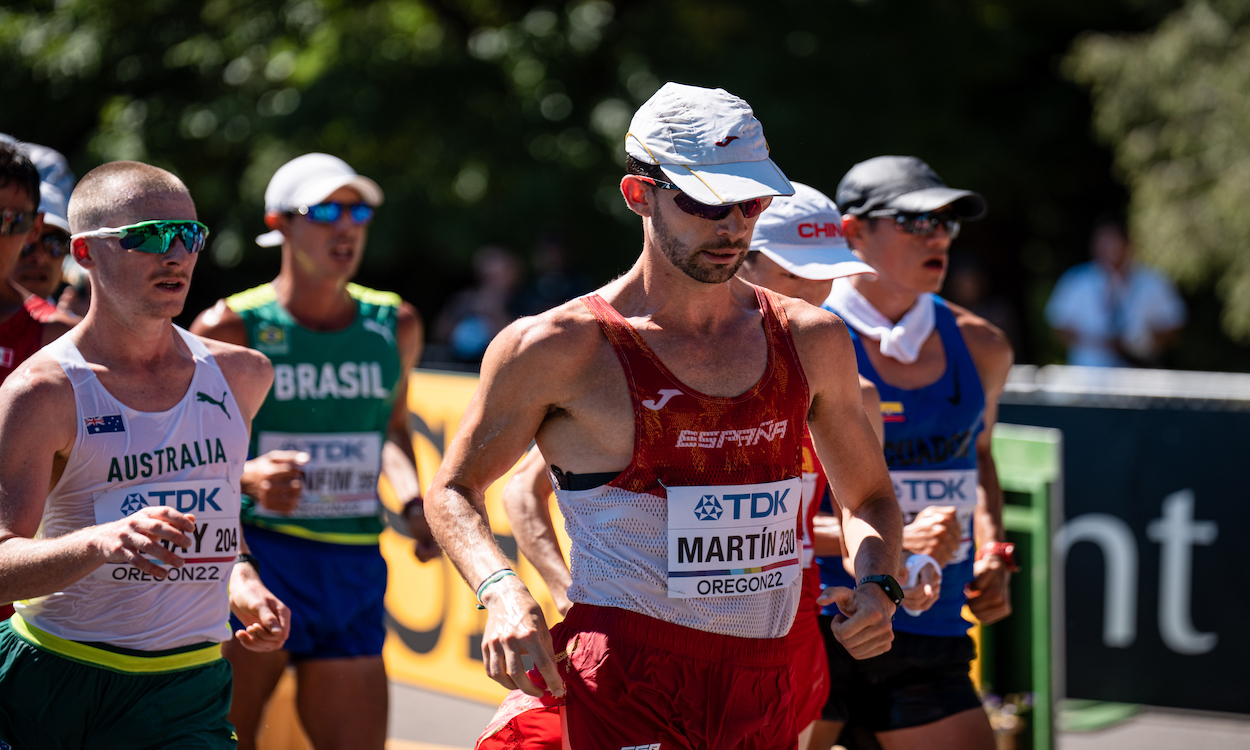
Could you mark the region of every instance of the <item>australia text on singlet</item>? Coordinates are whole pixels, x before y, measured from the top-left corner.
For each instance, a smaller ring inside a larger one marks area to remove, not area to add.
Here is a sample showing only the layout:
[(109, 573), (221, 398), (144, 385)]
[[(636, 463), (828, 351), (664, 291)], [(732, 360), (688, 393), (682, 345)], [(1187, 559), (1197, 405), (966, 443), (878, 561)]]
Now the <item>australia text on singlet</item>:
[(101, 643), (148, 652), (229, 639), (227, 585), (239, 546), (240, 481), (249, 439), (239, 409), (213, 356), (198, 338), (176, 327), (195, 359), (195, 373), (186, 394), (176, 406), (163, 412), (140, 412), (117, 401), (97, 379), (68, 335), (45, 348), (61, 365), (72, 384), (76, 403), (77, 435), (61, 478), (48, 496), (38, 537), (51, 538), (130, 515), (144, 507), (162, 505), (196, 515), (192, 546), (175, 551), (187, 561), (181, 568), (170, 568), (168, 578), (158, 581), (129, 563), (106, 563), (84, 579), (50, 595), (15, 603), (18, 614), (36, 628), (66, 640)]

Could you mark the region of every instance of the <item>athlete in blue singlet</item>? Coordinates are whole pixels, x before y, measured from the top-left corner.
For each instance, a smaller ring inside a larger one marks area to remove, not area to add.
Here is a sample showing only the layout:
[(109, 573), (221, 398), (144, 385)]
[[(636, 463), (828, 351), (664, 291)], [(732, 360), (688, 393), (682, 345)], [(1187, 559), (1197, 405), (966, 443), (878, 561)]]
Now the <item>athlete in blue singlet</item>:
[[(860, 374), (877, 385), (885, 431), (884, 453), (909, 533), (904, 548), (932, 556), (942, 568), (941, 597), (929, 610), (913, 616), (901, 613), (894, 618), (895, 642), (889, 653), (863, 661), (851, 660), (835, 642), (827, 642), (833, 689), (824, 713), (826, 724), (815, 747), (828, 747), (846, 721), (871, 730), (886, 750), (950, 748), (991, 750), (994, 737), (969, 676), (969, 663), (977, 654), (961, 611), (965, 602), (981, 622), (995, 622), (1010, 613), (1008, 586), (1013, 557), (1001, 524), (1002, 497), (990, 451), (990, 431), (1013, 355), (1002, 333), (984, 320), (937, 297), (960, 221), (978, 219), (986, 210), (979, 194), (948, 188), (926, 164), (912, 157), (879, 157), (855, 166), (843, 179), (836, 193), (849, 243), (878, 274), (837, 281), (826, 306), (845, 320), (854, 342)], [(854, 586), (839, 557), (820, 559), (823, 586)], [(839, 614), (833, 606), (822, 612), (828, 623)]]

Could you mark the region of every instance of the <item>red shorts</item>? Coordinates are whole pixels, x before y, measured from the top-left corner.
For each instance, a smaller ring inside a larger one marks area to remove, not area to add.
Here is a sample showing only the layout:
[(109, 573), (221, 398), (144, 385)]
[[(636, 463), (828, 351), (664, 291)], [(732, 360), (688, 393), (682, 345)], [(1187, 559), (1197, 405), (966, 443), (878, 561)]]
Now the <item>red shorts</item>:
[[(793, 750), (797, 744), (792, 691), (791, 647), (788, 639), (748, 639), (717, 635), (668, 623), (626, 610), (576, 604), (563, 622), (552, 628), (554, 646), (566, 687), (565, 699), (535, 698), (513, 690), (477, 743), (478, 750), (636, 750), (693, 750), (705, 748), (737, 748), (741, 750)], [(535, 669), (528, 673), (538, 686), (544, 684)]]
[(819, 585), (814, 591), (805, 579), (803, 591), (795, 621), (788, 636), (792, 653), (794, 676), (794, 705), (796, 730), (800, 731), (819, 718), (828, 697), (830, 686), (829, 670), (824, 641), (817, 618), (819, 610), (816, 599), (819, 594)]

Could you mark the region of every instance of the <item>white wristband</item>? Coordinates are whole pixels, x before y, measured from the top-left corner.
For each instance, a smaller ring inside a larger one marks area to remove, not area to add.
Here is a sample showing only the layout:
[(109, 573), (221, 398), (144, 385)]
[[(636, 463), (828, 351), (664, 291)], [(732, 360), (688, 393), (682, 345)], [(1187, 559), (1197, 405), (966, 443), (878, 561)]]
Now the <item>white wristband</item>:
[[(905, 564), (908, 574), (906, 588), (911, 588), (917, 585), (921, 571), (927, 566), (932, 566), (936, 572), (939, 584), (942, 576), (940, 564), (934, 558), (926, 554), (912, 554), (907, 560)], [(919, 616), (923, 610), (913, 610), (904, 606), (903, 610), (910, 616)]]

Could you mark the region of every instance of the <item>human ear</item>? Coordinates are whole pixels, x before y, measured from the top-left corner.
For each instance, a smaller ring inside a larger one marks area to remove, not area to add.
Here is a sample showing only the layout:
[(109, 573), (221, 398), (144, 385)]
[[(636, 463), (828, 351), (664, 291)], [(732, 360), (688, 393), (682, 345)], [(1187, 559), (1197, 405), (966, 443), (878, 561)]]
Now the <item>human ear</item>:
[(654, 215), (655, 205), (655, 192), (647, 181), (636, 175), (627, 175), (622, 178), (620, 185), (621, 192), (630, 210), (641, 216), (648, 217)]

